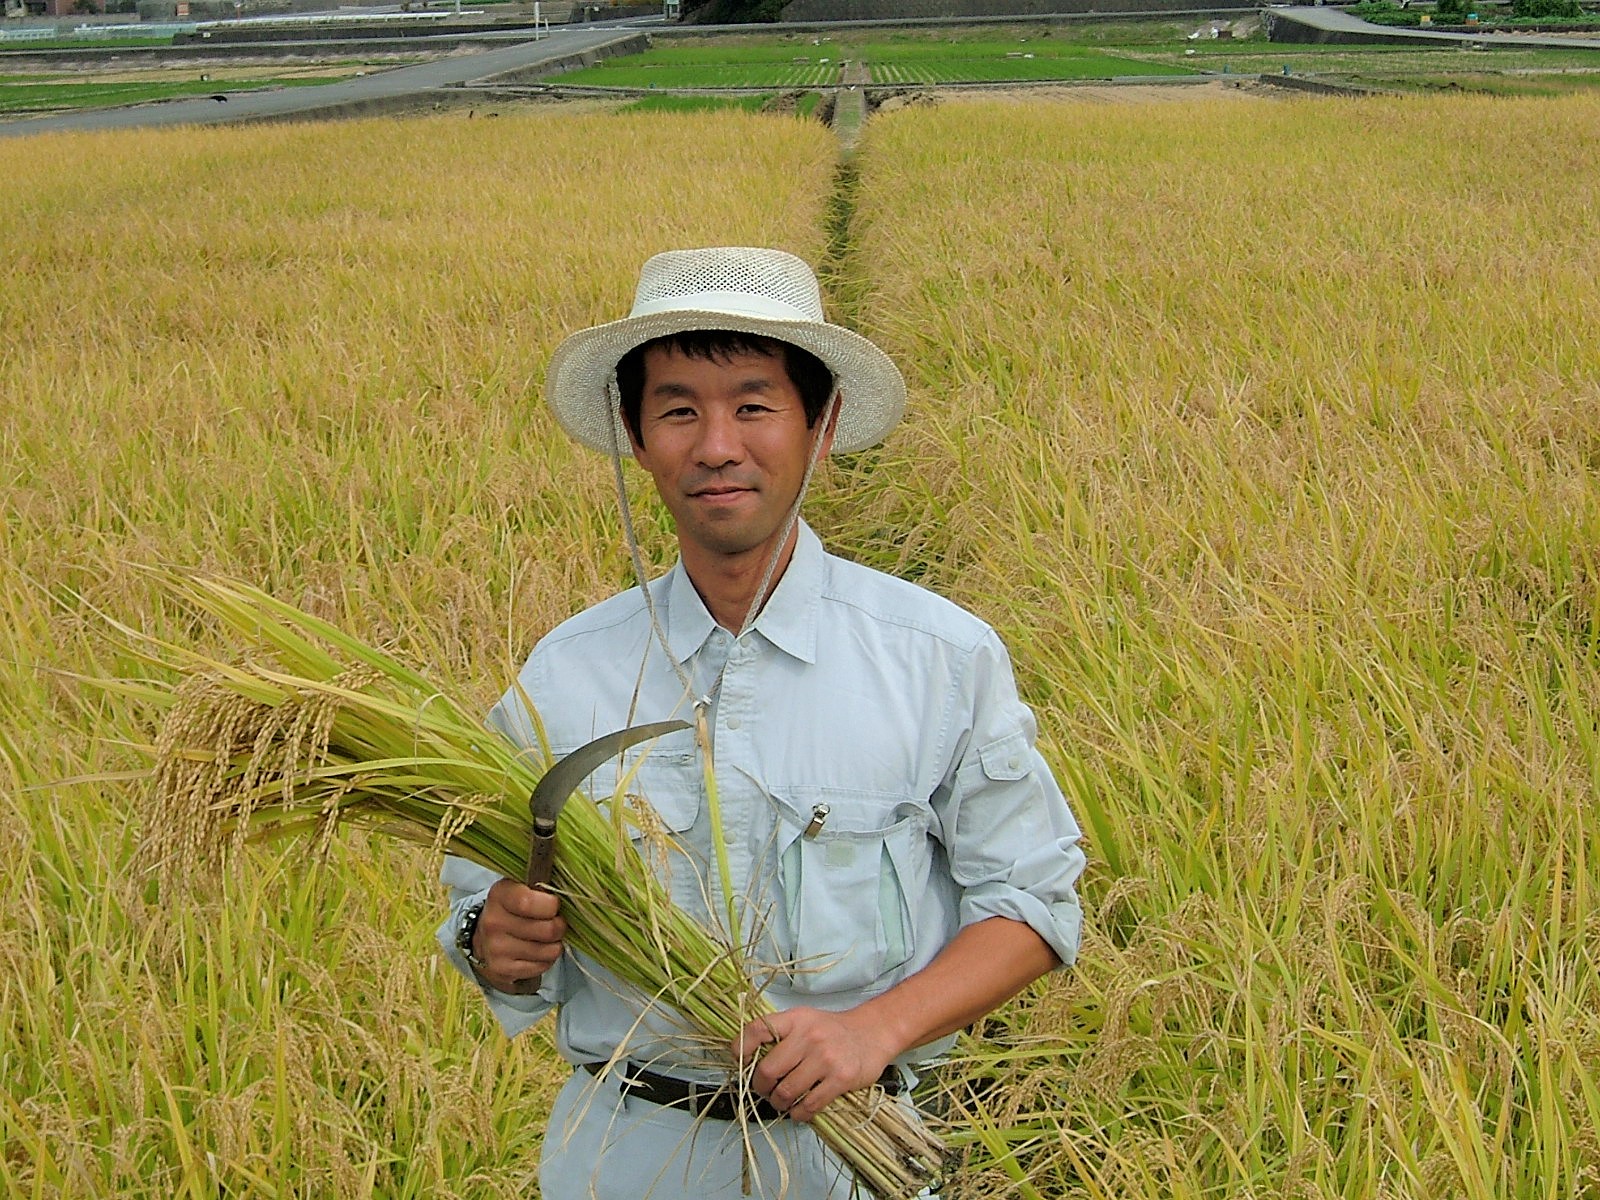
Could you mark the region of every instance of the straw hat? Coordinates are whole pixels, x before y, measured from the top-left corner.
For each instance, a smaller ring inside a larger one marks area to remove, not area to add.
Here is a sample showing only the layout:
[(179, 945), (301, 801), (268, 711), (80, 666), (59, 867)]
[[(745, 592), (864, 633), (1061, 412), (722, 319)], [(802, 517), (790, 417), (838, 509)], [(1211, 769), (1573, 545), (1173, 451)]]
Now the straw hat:
[(726, 330), (771, 338), (810, 350), (830, 369), (840, 393), (840, 412), (833, 453), (857, 451), (878, 443), (899, 420), (905, 404), (905, 382), (889, 357), (865, 337), (825, 321), (818, 282), (809, 265), (792, 254), (765, 248), (727, 247), (664, 252), (645, 262), (629, 317), (573, 333), (555, 350), (546, 377), (546, 395), (563, 429), (580, 443), (608, 454), (628, 442), (617, 430), (610, 387), (617, 362), (630, 350), (654, 338), (691, 330)]

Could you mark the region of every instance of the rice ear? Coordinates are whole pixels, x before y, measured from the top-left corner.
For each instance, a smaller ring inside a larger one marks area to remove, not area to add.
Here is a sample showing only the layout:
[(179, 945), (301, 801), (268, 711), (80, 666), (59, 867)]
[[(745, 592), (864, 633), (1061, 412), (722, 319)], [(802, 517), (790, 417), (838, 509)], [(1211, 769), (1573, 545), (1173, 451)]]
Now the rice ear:
[[(151, 746), (145, 852), (177, 878), (220, 865), (253, 840), (310, 834), (324, 851), (342, 828), (354, 825), (468, 859), (508, 877), (521, 877), (532, 832), (527, 799), (549, 760), (548, 739), (536, 709), (517, 687), (540, 749), (532, 754), (476, 720), (417, 671), (316, 618), (242, 583), (165, 573), (159, 577), (176, 600), (217, 619), (270, 662), (229, 664), (117, 627), (137, 640), (142, 659), (177, 674), (177, 684), (112, 682), (155, 707), (161, 726)], [(658, 873), (636, 850), (629, 825), (650, 832), (650, 814), (626, 790), (631, 776), (621, 781), (607, 813), (580, 792), (563, 809), (553, 885), (562, 900), (569, 946), (684, 1016), (696, 1041), (727, 1047), (748, 1021), (774, 1010), (748, 976), (735, 936), (707, 928), (673, 903)], [(936, 1174), (944, 1148), (898, 1105), (873, 1088), (838, 1099), (812, 1125), (881, 1200), (915, 1197)]]

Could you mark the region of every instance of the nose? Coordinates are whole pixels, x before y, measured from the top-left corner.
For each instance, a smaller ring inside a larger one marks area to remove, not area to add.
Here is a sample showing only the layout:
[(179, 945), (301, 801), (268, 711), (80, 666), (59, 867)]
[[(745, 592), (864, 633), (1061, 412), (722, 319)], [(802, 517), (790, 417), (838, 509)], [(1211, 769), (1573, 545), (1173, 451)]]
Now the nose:
[(743, 445), (735, 415), (712, 408), (703, 414), (698, 425), (695, 452), (696, 461), (705, 468), (718, 469), (742, 461)]

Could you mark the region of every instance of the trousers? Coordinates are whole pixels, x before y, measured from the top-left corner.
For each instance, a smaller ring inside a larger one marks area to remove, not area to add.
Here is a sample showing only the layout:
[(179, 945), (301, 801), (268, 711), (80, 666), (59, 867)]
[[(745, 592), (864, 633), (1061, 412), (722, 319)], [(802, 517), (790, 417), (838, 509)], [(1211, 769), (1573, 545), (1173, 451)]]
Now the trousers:
[(599, 1077), (575, 1070), (556, 1098), (546, 1132), (539, 1171), (541, 1200), (865, 1200), (869, 1193), (855, 1185), (850, 1173), (806, 1125), (782, 1119), (768, 1124), (697, 1120), (686, 1113), (622, 1094), (612, 1073)]

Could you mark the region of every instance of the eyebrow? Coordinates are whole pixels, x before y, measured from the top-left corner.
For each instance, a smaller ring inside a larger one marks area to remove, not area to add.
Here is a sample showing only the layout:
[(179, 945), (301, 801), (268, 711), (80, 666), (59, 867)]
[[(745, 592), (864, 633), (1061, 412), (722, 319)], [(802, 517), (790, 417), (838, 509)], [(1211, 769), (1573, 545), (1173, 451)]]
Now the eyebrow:
[[(686, 384), (671, 380), (664, 380), (653, 384), (646, 390), (649, 397), (668, 399), (682, 397), (692, 397), (697, 395), (695, 389)], [(739, 393), (768, 393), (775, 389), (773, 381), (764, 377), (742, 379), (735, 390)]]
[(671, 381), (662, 381), (651, 386), (648, 390), (648, 394), (652, 396), (671, 397), (693, 395), (693, 389), (683, 384)]

